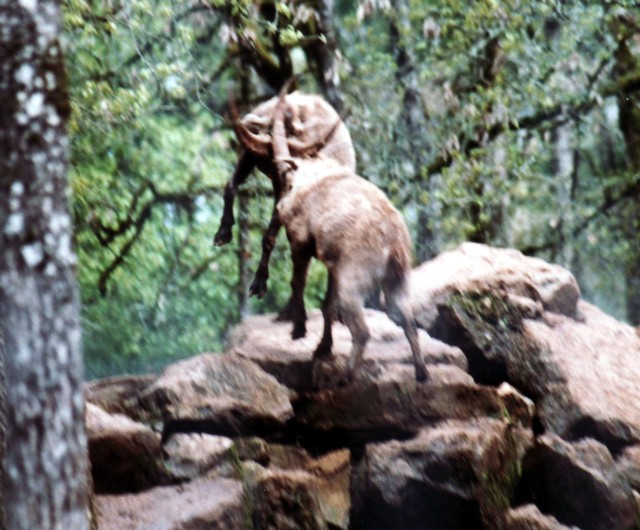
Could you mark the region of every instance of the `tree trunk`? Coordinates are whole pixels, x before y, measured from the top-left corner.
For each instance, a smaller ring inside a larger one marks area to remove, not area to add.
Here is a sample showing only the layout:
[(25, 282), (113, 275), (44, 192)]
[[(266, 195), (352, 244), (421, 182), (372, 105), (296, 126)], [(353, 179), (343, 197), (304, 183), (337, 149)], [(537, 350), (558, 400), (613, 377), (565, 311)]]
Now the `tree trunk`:
[[(621, 213), (621, 225), (629, 248), (624, 270), (626, 285), (626, 299), (627, 319), (634, 325), (640, 324), (640, 240), (637, 236), (640, 232), (640, 191), (628, 201)], [(640, 95), (632, 91), (623, 91), (618, 94), (619, 124), (624, 138), (628, 160), (629, 170), (635, 179), (640, 173)], [(630, 47), (629, 43), (638, 33), (636, 20), (632, 19), (625, 13), (621, 13), (613, 23), (614, 34), (621, 35), (615, 55), (615, 70), (618, 77), (623, 77), (639, 70), (640, 66), (640, 59), (634, 55)]]
[(305, 49), (309, 62), (315, 66), (317, 80), (324, 96), (337, 111), (341, 112), (344, 105), (342, 93), (340, 89), (339, 67), (337, 59), (338, 47), (338, 41), (337, 30), (334, 23), (334, 0), (315, 0), (310, 3), (318, 15), (319, 32), (324, 36), (325, 42), (318, 40), (312, 41)]
[(4, 360), (5, 356), (4, 337), (1, 325), (0, 328), (0, 530), (7, 530), (6, 519), (6, 510), (5, 508), (6, 496), (4, 491), (6, 482), (5, 466), (6, 444), (6, 423), (7, 417), (5, 383), (5, 371)]
[(71, 223), (68, 208), (67, 166), (68, 142), (65, 128), (69, 107), (62, 53), (58, 40), (60, 25), (60, 9), (57, 2), (43, 0), (36, 2), (23, 0), (19, 2), (5, 2), (0, 8), (0, 226), (0, 332), (4, 335), (7, 418), (4, 499), (8, 529), (16, 530), (39, 529), (88, 530), (87, 468), (77, 287), (74, 275), (76, 259), (71, 247)]
[[(405, 0), (397, 0), (395, 4), (395, 9), (390, 18), (390, 46), (397, 65), (396, 80), (402, 92), (402, 110), (401, 117), (407, 137), (398, 142), (403, 148), (403, 156), (412, 163), (414, 174), (420, 175), (427, 162), (428, 154), (424, 142), (428, 136), (425, 112), (419, 90), (418, 75), (412, 53), (406, 36), (411, 34), (409, 15), (409, 3)], [(438, 251), (434, 227), (438, 206), (434, 200), (433, 180), (427, 176), (427, 180), (412, 175), (411, 179), (420, 183), (417, 197), (428, 197), (427, 203), (417, 202), (416, 255), (418, 264), (435, 256)]]
[(574, 153), (572, 128), (570, 124), (566, 123), (557, 127), (554, 131), (554, 145), (553, 162), (558, 216), (557, 221), (557, 240), (553, 252), (552, 259), (564, 266), (570, 267), (574, 259), (573, 241), (570, 235), (572, 227), (573, 180), (575, 176), (574, 169)]

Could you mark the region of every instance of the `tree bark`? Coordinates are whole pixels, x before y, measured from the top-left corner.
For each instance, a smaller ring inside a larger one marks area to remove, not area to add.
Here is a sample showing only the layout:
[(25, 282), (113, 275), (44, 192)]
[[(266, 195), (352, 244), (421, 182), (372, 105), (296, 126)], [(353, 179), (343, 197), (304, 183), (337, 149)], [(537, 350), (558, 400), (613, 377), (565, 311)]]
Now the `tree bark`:
[(553, 163), (556, 193), (557, 209), (558, 214), (557, 221), (557, 246), (550, 258), (569, 268), (574, 260), (573, 240), (569, 235), (572, 227), (573, 201), (573, 180), (575, 176), (573, 138), (571, 123), (565, 123), (555, 128), (553, 139), (554, 148), (553, 157)]
[(325, 97), (334, 108), (339, 112), (343, 111), (344, 103), (343, 97), (340, 87), (340, 79), (338, 69), (337, 53), (339, 48), (337, 30), (334, 23), (334, 0), (313, 0), (310, 4), (315, 10), (318, 15), (319, 31), (325, 38), (325, 42), (316, 39), (304, 48), (310, 63), (316, 67), (316, 78)]
[[(640, 231), (640, 191), (636, 191), (623, 208), (621, 214), (621, 224), (629, 248), (624, 270), (626, 286), (626, 301), (627, 319), (634, 325), (640, 324), (640, 241), (637, 236)], [(617, 96), (619, 115), (619, 124), (625, 143), (628, 160), (628, 166), (631, 173), (637, 179), (640, 172), (640, 95), (636, 92), (628, 89), (619, 91)], [(620, 35), (615, 55), (615, 72), (620, 80), (640, 72), (640, 59), (634, 55), (629, 43), (639, 33), (637, 20), (625, 13), (621, 13), (613, 23), (614, 34)]]
[(407, 135), (403, 155), (412, 163), (414, 175), (411, 179), (418, 183), (420, 197), (428, 196), (428, 203), (417, 203), (416, 254), (418, 263), (431, 259), (439, 252), (434, 224), (436, 222), (438, 206), (434, 199), (433, 182), (430, 174), (422, 178), (422, 169), (427, 165), (428, 150), (423, 143), (428, 136), (426, 118), (419, 89), (418, 73), (407, 36), (411, 34), (409, 15), (409, 3), (405, 0), (396, 0), (394, 12), (390, 16), (390, 45), (397, 66), (396, 80), (402, 92), (402, 109), (401, 118)]
[(7, 527), (16, 530), (39, 529), (80, 530), (89, 529), (87, 494), (87, 468), (78, 299), (74, 271), (76, 259), (72, 249), (67, 180), (68, 141), (65, 129), (69, 106), (62, 52), (58, 39), (60, 28), (60, 5), (49, 0), (4, 2), (0, 8), (0, 240), (0, 332), (4, 335), (7, 423), (4, 492)]

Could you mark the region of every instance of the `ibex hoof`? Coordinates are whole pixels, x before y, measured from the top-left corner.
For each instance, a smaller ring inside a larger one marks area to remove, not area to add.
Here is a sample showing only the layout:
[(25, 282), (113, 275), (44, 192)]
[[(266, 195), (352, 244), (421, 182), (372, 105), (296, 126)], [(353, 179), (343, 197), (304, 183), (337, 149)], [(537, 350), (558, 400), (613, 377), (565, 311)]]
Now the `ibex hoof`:
[(294, 324), (294, 328), (293, 328), (291, 336), (293, 340), (296, 340), (302, 338), (306, 336), (306, 326), (303, 322), (300, 326), (300, 324)]
[(255, 296), (260, 299), (263, 298), (266, 293), (267, 289), (267, 279), (260, 277), (255, 277), (250, 287), (249, 292), (250, 296)]
[(225, 225), (221, 225), (214, 237), (214, 242), (215, 246), (221, 246), (226, 244), (230, 242), (232, 238), (232, 231), (230, 226)]
[(345, 387), (349, 385), (353, 382), (354, 378), (353, 372), (349, 369), (344, 375), (339, 378), (338, 383), (338, 387), (343, 388), (341, 387)]
[(421, 366), (416, 366), (415, 371), (416, 381), (419, 382), (423, 382), (429, 379), (429, 374), (426, 368), (427, 367), (423, 365)]
[(325, 359), (330, 358), (332, 354), (332, 350), (331, 345), (327, 345), (320, 343), (313, 353), (313, 359)]

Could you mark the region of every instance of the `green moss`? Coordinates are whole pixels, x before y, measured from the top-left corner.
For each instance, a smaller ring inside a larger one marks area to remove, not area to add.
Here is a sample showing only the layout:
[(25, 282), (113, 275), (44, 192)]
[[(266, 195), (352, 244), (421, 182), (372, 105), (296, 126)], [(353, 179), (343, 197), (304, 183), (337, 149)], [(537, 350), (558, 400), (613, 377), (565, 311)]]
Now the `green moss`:
[(484, 472), (481, 477), (481, 488), (483, 493), (482, 512), (487, 523), (494, 528), (500, 528), (500, 522), (505, 512), (511, 506), (516, 488), (522, 478), (522, 464), (517, 448), (518, 442), (510, 427), (506, 428), (503, 451), (498, 450), (493, 456), (489, 466), (493, 473)]

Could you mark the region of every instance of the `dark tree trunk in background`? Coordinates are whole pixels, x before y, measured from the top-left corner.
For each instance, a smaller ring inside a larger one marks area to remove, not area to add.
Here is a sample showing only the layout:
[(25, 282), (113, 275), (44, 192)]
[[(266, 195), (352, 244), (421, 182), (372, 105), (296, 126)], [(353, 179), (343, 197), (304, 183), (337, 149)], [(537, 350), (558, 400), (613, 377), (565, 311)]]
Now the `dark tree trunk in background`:
[(237, 203), (238, 213), (237, 217), (238, 221), (238, 244), (237, 249), (239, 282), (238, 287), (238, 313), (240, 320), (244, 319), (248, 314), (249, 290), (250, 279), (251, 272), (248, 266), (248, 262), (250, 253), (248, 237), (249, 236), (248, 215), (248, 198), (241, 192), (237, 198)]
[(401, 117), (404, 126), (402, 128), (406, 133), (406, 139), (400, 138), (398, 144), (403, 147), (403, 155), (412, 164), (414, 173), (419, 177), (411, 179), (420, 183), (420, 189), (416, 195), (420, 198), (424, 196), (428, 197), (428, 202), (416, 201), (417, 219), (415, 250), (417, 262), (421, 263), (434, 257), (438, 252), (434, 226), (438, 208), (434, 201), (433, 184), (428, 175), (422, 178), (420, 174), (427, 163), (429, 154), (424, 144), (427, 136), (427, 123), (425, 111), (419, 89), (419, 81), (412, 51), (409, 47), (406, 36), (410, 35), (409, 4), (408, 0), (396, 0), (394, 10), (390, 16), (390, 43), (397, 67), (396, 80), (402, 92), (402, 110)]
[(4, 491), (6, 482), (5, 466), (6, 444), (6, 426), (7, 414), (6, 403), (5, 370), (4, 361), (5, 355), (4, 338), (2, 328), (0, 325), (0, 530), (7, 530), (5, 502), (6, 496)]
[(316, 77), (324, 96), (338, 112), (342, 111), (344, 102), (340, 87), (338, 56), (338, 41), (337, 30), (334, 24), (334, 0), (316, 0), (310, 4), (317, 11), (319, 24), (318, 33), (323, 34), (326, 42), (317, 40), (305, 47), (305, 51), (311, 65), (316, 71)]
[[(501, 194), (495, 192), (494, 188), (499, 187), (498, 179), (507, 179), (506, 174), (499, 169), (500, 159), (503, 155), (498, 147), (495, 153), (494, 162), (499, 168), (489, 179), (485, 180), (478, 176), (471, 180), (470, 187), (476, 200), (471, 201), (469, 208), (470, 223), (473, 227), (468, 236), (469, 241), (487, 244), (496, 244), (503, 232), (504, 216), (504, 206), (503, 200), (497, 197)], [(483, 53), (478, 57), (473, 65), (474, 75), (469, 90), (473, 92), (494, 86), (497, 75), (504, 62), (504, 54), (499, 37), (491, 37), (483, 47)], [(476, 133), (476, 141), (479, 146), (487, 144), (486, 131), (481, 128)], [(490, 104), (485, 111), (486, 116), (485, 120), (488, 124), (494, 119), (491, 115), (494, 109)]]
[[(636, 193), (624, 206), (621, 215), (621, 223), (624, 234), (629, 246), (628, 260), (625, 264), (626, 298), (627, 319), (634, 325), (640, 325), (640, 182), (636, 181)], [(624, 138), (630, 171), (636, 180), (640, 174), (640, 94), (631, 90), (618, 93), (619, 122), (620, 128)], [(633, 54), (629, 43), (638, 33), (638, 20), (633, 19), (627, 12), (619, 15), (614, 23), (614, 34), (621, 35), (615, 55), (616, 64), (615, 69), (616, 73), (620, 78), (640, 70), (640, 59)]]
[[(238, 269), (238, 316), (241, 321), (248, 314), (249, 292), (249, 288), (251, 277), (251, 271), (248, 266), (250, 253), (249, 244), (249, 199), (244, 192), (240, 192), (236, 199), (237, 209), (238, 243), (237, 249)], [(248, 65), (245, 61), (241, 59), (240, 78), (240, 85), (241, 103), (244, 107), (251, 99), (251, 82)]]
[(4, 499), (8, 529), (14, 530), (83, 530), (88, 528), (87, 471), (78, 298), (74, 274), (75, 256), (73, 252), (66, 177), (68, 142), (65, 128), (69, 107), (62, 53), (57, 39), (60, 28), (60, 5), (56, 2), (23, 0), (0, 4), (0, 282), (0, 331), (4, 335), (7, 426), (6, 441)]
[(554, 131), (554, 145), (553, 162), (555, 178), (556, 198), (558, 207), (556, 232), (557, 240), (550, 259), (570, 268), (574, 260), (574, 251), (573, 240), (570, 234), (572, 227), (573, 182), (575, 174), (573, 139), (573, 130), (568, 122), (557, 127)]

